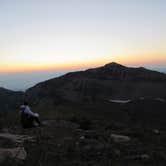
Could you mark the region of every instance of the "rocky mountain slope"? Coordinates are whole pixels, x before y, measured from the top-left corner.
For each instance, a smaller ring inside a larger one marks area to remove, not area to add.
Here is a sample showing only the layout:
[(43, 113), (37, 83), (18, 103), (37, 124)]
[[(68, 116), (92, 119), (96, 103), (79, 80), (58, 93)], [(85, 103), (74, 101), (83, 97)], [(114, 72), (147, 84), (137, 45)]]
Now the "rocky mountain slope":
[(116, 63), (111, 63), (98, 68), (90, 69), (83, 71), (69, 73), (60, 77), (56, 78), (40, 83), (33, 87), (27, 90), (26, 94), (28, 98), (35, 103), (45, 102), (57, 104), (58, 103), (67, 101), (72, 102), (84, 102), (86, 101), (91, 102), (99, 100), (120, 99), (133, 99), (143, 97), (158, 98), (158, 97), (162, 98), (166, 98), (166, 74), (161, 73), (154, 71), (148, 70), (142, 67), (138, 68), (134, 68), (126, 67)]
[(48, 105), (53, 108), (58, 104), (68, 102), (80, 103), (85, 102), (107, 101), (114, 100), (133, 100), (141, 98), (147, 98), (165, 100), (166, 98), (166, 74), (154, 71), (148, 70), (142, 67), (138, 68), (132, 68), (121, 65), (113, 62), (105, 65), (101, 67), (90, 69), (83, 71), (74, 72), (66, 74), (62, 76), (42, 82), (31, 88), (26, 91), (26, 93), (20, 92), (16, 92), (2, 88), (0, 88), (0, 102), (1, 106), (0, 110), (6, 111), (14, 109), (19, 106), (24, 99), (24, 97), (34, 105), (39, 105), (37, 106), (48, 108)]

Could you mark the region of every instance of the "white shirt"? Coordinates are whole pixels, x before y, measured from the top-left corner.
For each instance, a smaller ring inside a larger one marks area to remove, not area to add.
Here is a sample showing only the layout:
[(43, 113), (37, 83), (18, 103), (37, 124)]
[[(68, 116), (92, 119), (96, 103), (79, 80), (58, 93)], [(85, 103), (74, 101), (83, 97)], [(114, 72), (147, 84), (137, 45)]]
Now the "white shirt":
[(40, 116), (36, 113), (33, 113), (30, 108), (31, 107), (23, 105), (19, 108), (21, 108), (21, 112), (23, 112), (28, 115), (35, 117), (36, 117)]

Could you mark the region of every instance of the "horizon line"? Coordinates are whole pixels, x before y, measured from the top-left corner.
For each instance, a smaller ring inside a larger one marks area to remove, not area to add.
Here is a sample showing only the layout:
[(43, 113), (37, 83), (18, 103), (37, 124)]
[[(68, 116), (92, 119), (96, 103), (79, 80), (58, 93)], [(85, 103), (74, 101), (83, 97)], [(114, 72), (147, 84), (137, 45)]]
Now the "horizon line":
[(147, 67), (160, 66), (166, 66), (166, 61), (163, 62), (159, 61), (153, 62), (155, 61), (142, 62), (138, 62), (132, 61), (130, 62), (117, 60), (102, 60), (104, 61), (98, 60), (100, 61), (90, 61), (85, 63), (87, 64), (79, 63), (72, 63), (64, 64), (66, 63), (60, 64), (44, 65), (40, 66), (36, 65), (30, 66), (22, 66), (7, 68), (8, 67), (0, 69), (0, 73), (26, 73), (39, 72), (60, 71), (79, 70), (77, 69), (84, 70), (90, 68), (100, 67), (113, 62), (119, 64), (129, 67)]

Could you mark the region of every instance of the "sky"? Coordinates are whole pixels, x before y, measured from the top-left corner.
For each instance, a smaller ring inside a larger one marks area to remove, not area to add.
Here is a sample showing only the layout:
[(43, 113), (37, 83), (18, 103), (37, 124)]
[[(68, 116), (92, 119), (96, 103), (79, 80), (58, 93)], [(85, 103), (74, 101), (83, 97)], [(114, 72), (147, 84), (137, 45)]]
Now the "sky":
[(0, 0), (0, 86), (4, 86), (13, 89), (26, 88), (40, 81), (71, 71), (99, 66), (113, 61), (130, 66), (142, 66), (159, 69), (166, 68), (166, 1), (164, 0)]

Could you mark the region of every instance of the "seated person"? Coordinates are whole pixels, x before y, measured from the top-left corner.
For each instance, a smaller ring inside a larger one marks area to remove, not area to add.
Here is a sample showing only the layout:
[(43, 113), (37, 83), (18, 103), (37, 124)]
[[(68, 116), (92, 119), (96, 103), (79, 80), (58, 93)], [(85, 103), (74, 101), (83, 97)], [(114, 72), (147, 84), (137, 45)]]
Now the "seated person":
[(24, 104), (20, 106), (21, 112), (20, 110), (21, 116), (21, 123), (24, 129), (25, 128), (35, 127), (35, 123), (37, 123), (39, 127), (40, 124), (41, 126), (41, 123), (39, 119), (39, 114), (35, 113), (33, 113), (28, 105), (27, 101), (26, 103), (25, 101)]

